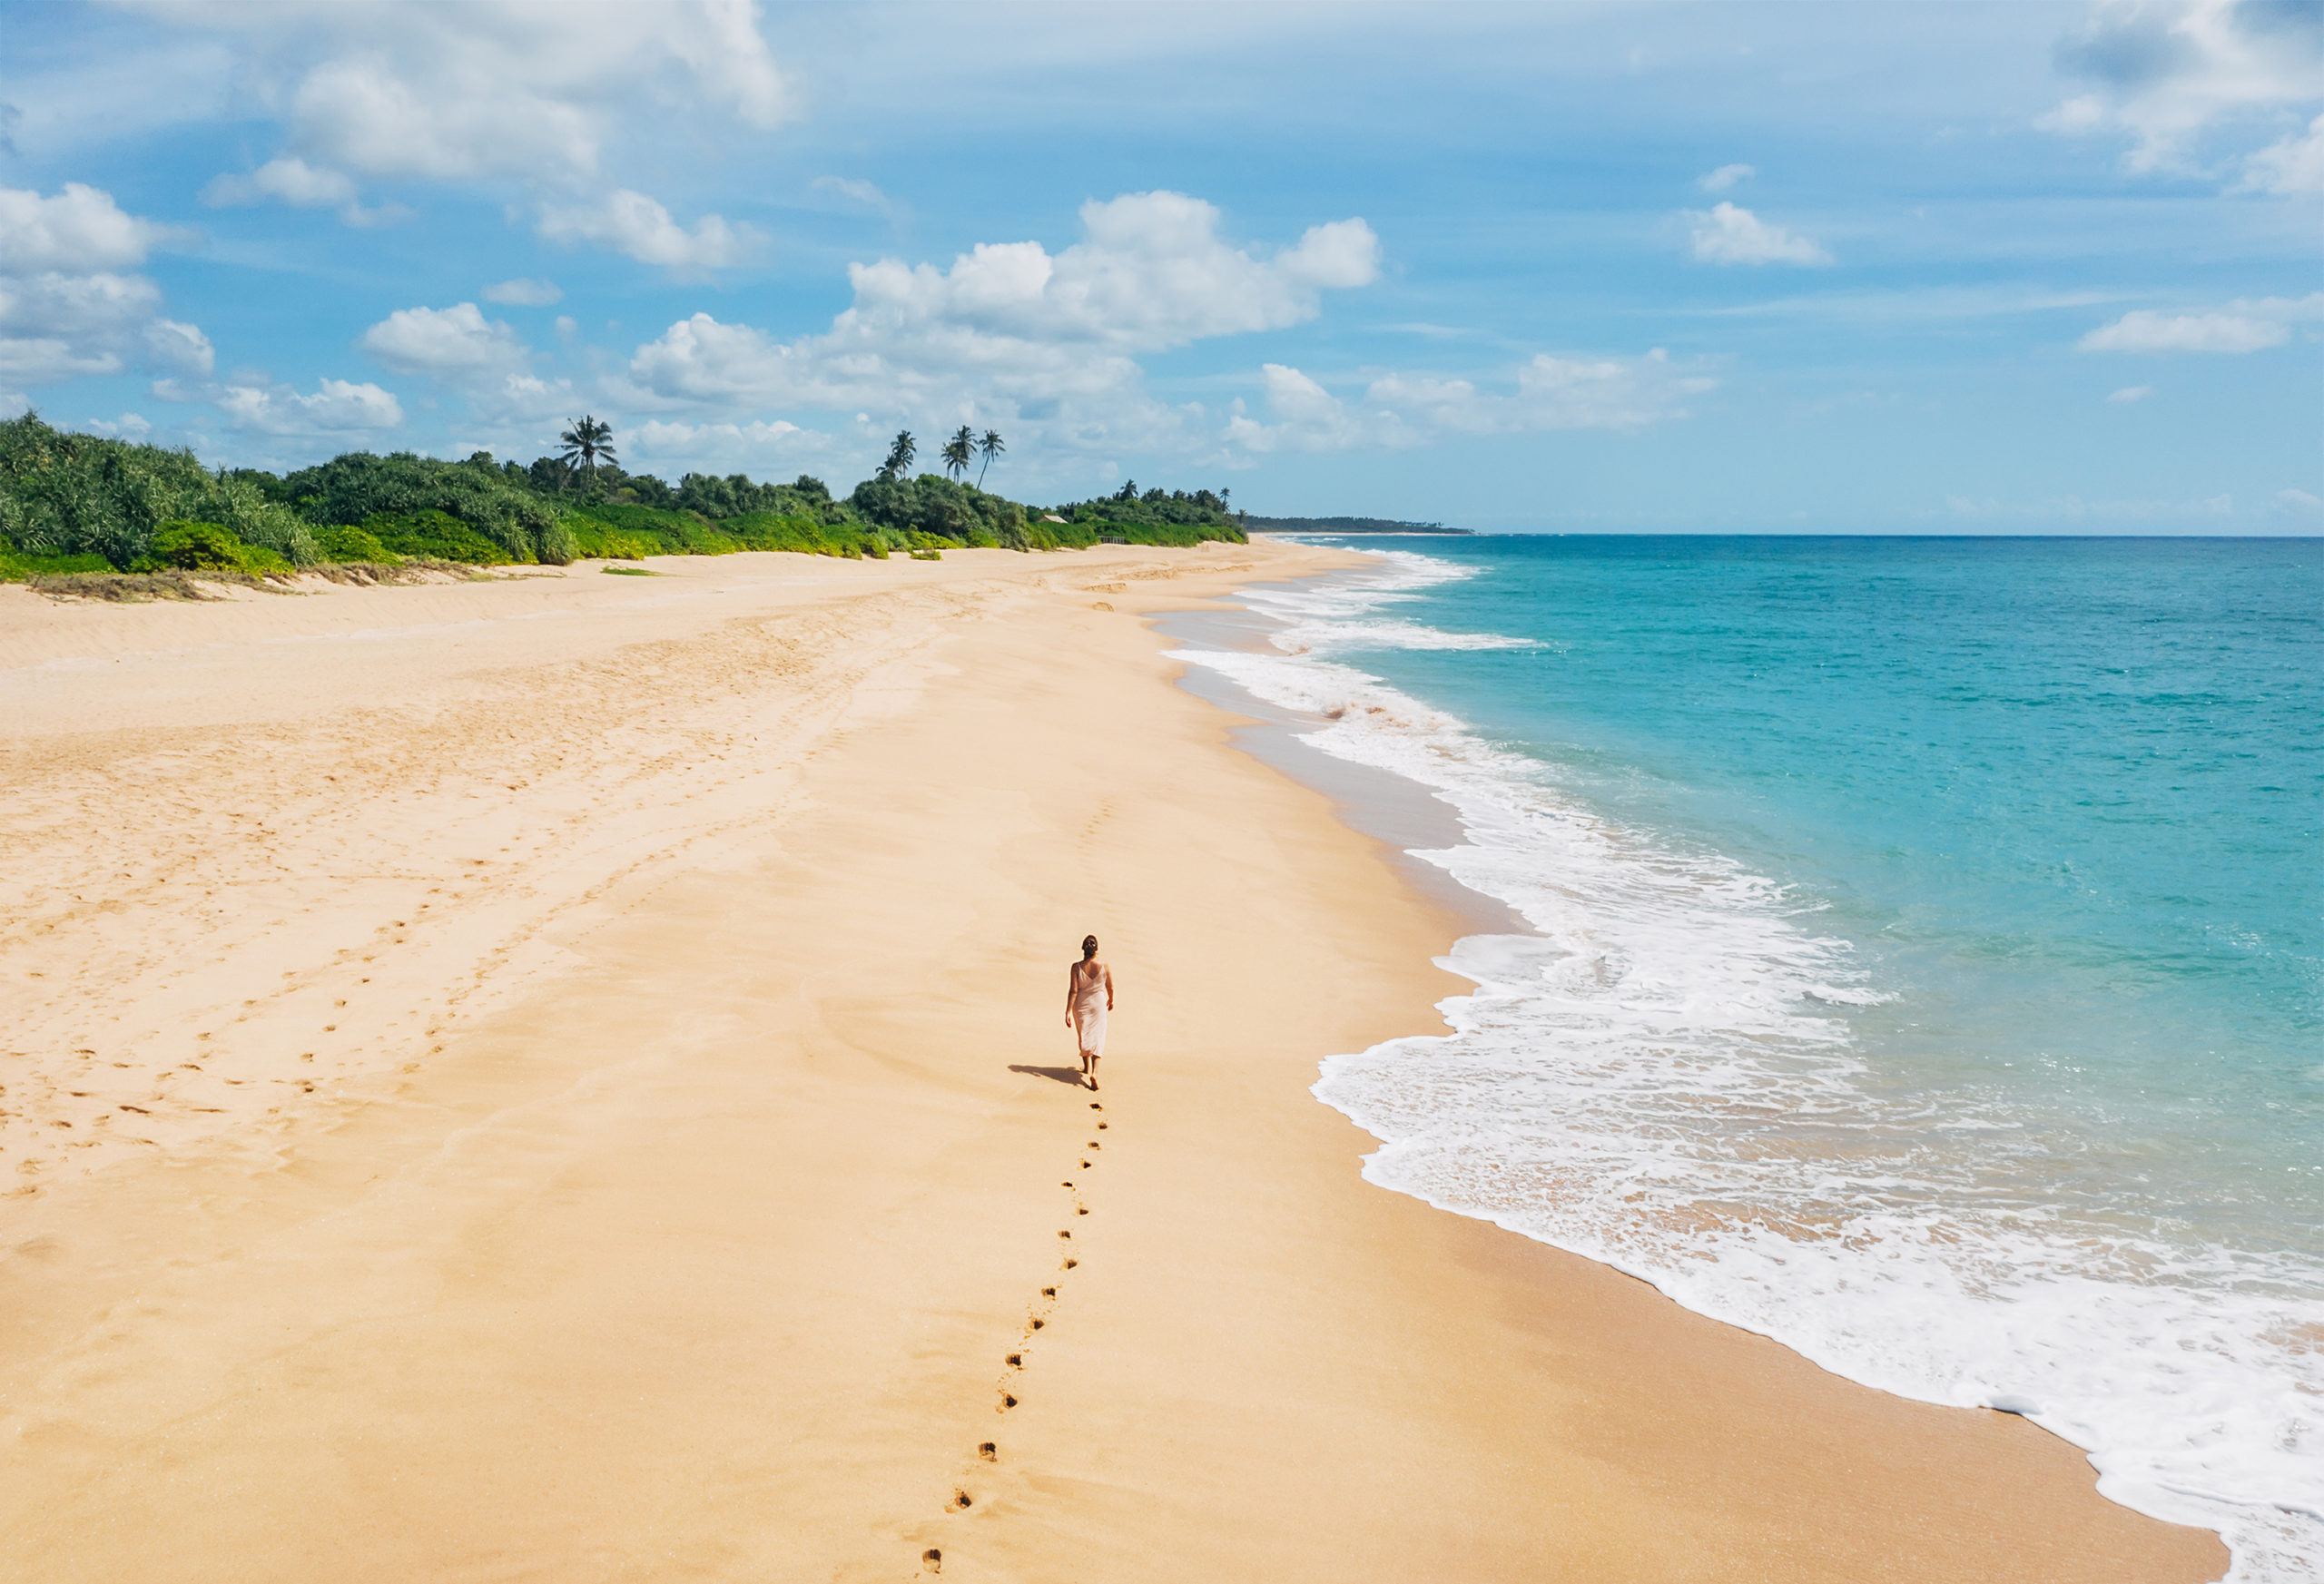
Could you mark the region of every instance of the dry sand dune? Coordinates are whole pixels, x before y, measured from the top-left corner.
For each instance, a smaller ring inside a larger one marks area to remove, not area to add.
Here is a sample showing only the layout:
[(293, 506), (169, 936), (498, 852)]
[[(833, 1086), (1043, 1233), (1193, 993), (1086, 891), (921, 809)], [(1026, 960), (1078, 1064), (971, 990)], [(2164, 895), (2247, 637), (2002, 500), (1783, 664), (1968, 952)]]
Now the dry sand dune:
[[(2079, 1454), (2014, 1418), (1925, 1408), (1847, 1384), (1602, 1269), (1361, 1184), (1362, 1135), (1305, 1095), (1321, 1055), (1433, 1025), (1432, 1000), (1457, 987), (1427, 964), (1458, 929), (1311, 793), (1229, 748), (1222, 714), (1176, 688), (1140, 611), (1332, 564), (1329, 553), (1260, 546), (861, 565), (771, 556), (665, 563), (661, 580), (598, 574), (123, 609), (59, 605), (0, 589), (0, 751), (6, 772), (0, 1197), (0, 1577), (55, 1580), (1167, 1579), (2203, 1579), (2221, 1570), (2218, 1542), (2102, 1502)], [(1062, 972), (1087, 930), (1103, 936), (1123, 992), (1099, 1096), (1071, 1084)]]

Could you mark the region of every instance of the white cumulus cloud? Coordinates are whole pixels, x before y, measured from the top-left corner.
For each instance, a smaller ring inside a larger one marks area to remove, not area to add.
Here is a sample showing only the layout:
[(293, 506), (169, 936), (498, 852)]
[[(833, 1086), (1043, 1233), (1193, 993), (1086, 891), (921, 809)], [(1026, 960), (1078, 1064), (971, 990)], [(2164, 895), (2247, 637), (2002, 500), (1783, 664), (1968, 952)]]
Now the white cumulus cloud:
[(69, 182), (54, 197), (28, 190), (0, 189), (0, 377), (31, 385), (121, 372), (134, 365), (172, 373), (207, 374), (212, 362), (212, 348), (198, 327), (161, 317), (162, 292), (150, 278), (122, 271), (173, 235), (172, 229), (130, 215), (105, 191)]
[(443, 310), (418, 307), (398, 310), (368, 329), (359, 342), (364, 350), (394, 371), (456, 380), (498, 375), (523, 369), (530, 361), (527, 349), (507, 322), (487, 320), (476, 303), (463, 302)]
[(76, 426), (86, 432), (108, 438), (137, 441), (145, 440), (152, 433), (153, 425), (141, 415), (133, 412), (124, 412), (115, 420), (88, 419)]
[(1147, 425), (1152, 445), (1166, 445), (1192, 419), (1147, 398), (1135, 353), (1171, 349), (1202, 339), (1290, 326), (1317, 315), (1325, 291), (1359, 287), (1377, 277), (1379, 241), (1361, 219), (1310, 227), (1295, 245), (1272, 251), (1233, 245), (1220, 234), (1221, 215), (1212, 205), (1179, 193), (1150, 192), (1082, 206), (1083, 239), (1052, 255), (1039, 241), (980, 244), (943, 268), (890, 260), (850, 267), (855, 299), (824, 333), (788, 341), (699, 312), (637, 349), (627, 372), (639, 400), (675, 406), (762, 405), (940, 412), (948, 422), (995, 418), (1038, 426), (1057, 443), (1095, 448)]
[(214, 367), (214, 349), (205, 334), (195, 325), (157, 317), (146, 324), (143, 332), (153, 365), (172, 373), (207, 378)]
[(81, 272), (115, 269), (142, 263), (153, 247), (172, 236), (172, 229), (134, 217), (121, 210), (110, 193), (82, 183), (67, 182), (56, 195), (46, 198), (36, 191), (0, 188), (0, 272), (15, 274), (44, 271)]
[(967, 334), (1045, 342), (1082, 342), (1129, 350), (1158, 350), (1216, 336), (1285, 327), (1315, 317), (1324, 290), (1366, 286), (1378, 275), (1379, 241), (1364, 221), (1354, 219), (1311, 227), (1295, 246), (1269, 257), (1231, 246), (1219, 236), (1220, 212), (1207, 202), (1175, 192), (1155, 192), (1085, 203), (1080, 212), (1086, 238), (1052, 257), (1038, 241), (979, 245), (944, 270), (891, 260), (850, 268), (857, 299), (835, 330), (921, 335)]
[(535, 438), (525, 443), (538, 444), (543, 432), (553, 433), (559, 423), (592, 405), (595, 398), (582, 397), (568, 378), (545, 379), (530, 372), (514, 372), (463, 383), (470, 422), (511, 433), (517, 431)]
[(295, 156), (280, 156), (247, 174), (221, 173), (203, 187), (201, 201), (211, 207), (241, 207), (274, 201), (297, 209), (337, 205), (340, 220), (350, 226), (369, 228), (411, 219), (411, 212), (402, 205), (390, 203), (367, 208), (359, 202), (357, 183), (342, 172), (327, 167), (312, 165)]
[(1697, 185), (1703, 191), (1709, 192), (1722, 192), (1729, 191), (1741, 182), (1757, 175), (1756, 168), (1747, 163), (1730, 163), (1720, 167), (1699, 178)]
[(1599, 356), (1565, 359), (1543, 352), (1518, 366), (1505, 382), (1483, 387), (1468, 379), (1414, 373), (1394, 373), (1373, 379), (1357, 398), (1342, 399), (1297, 369), (1268, 363), (1261, 372), (1268, 422), (1238, 412), (1230, 418), (1223, 437), (1229, 448), (1252, 452), (1292, 450), (1323, 451), (1422, 444), (1442, 433), (1512, 434), (1581, 429), (1629, 429), (1684, 417), (1687, 399), (1715, 387), (1709, 376), (1674, 365), (1661, 349), (1640, 357)]
[(404, 417), (396, 397), (375, 384), (322, 379), (313, 393), (302, 393), (285, 386), (231, 382), (215, 393), (215, 404), (237, 428), (277, 436), (341, 435), (396, 428)]
[(2135, 310), (2109, 325), (2087, 333), (2078, 343), (2082, 350), (2127, 352), (2181, 351), (2223, 353), (2248, 353), (2281, 344), (2289, 336), (2289, 329), (2280, 322), (2222, 312), (2167, 315), (2150, 310)]
[[(2269, 113), (2324, 97), (2324, 14), (2309, 0), (2097, 0), (2081, 27), (2058, 44), (2057, 64), (2093, 87), (2064, 101), (2035, 124), (2065, 134), (2116, 133), (2132, 140), (2124, 162), (2134, 172), (2181, 171), (2194, 166), (2198, 137), (2210, 129), (2259, 122)], [(2264, 187), (2274, 166), (2254, 163), (2250, 177)], [(2278, 145), (2284, 157), (2298, 164), (2298, 150)]]
[(1437, 380), (1393, 374), (1372, 383), (1366, 400), (1442, 428), (1477, 434), (1596, 428), (1635, 428), (1684, 415), (1686, 398), (1711, 389), (1715, 382), (1706, 375), (1679, 369), (1659, 347), (1641, 357), (1561, 358), (1541, 353), (1517, 369), (1512, 391), (1480, 391), (1465, 380)]
[(829, 437), (783, 420), (694, 423), (650, 419), (631, 428), (628, 440), (630, 450), (640, 460), (673, 469), (700, 470), (706, 467), (739, 469), (779, 467), (829, 450)]
[(245, 175), (221, 173), (203, 188), (201, 201), (212, 207), (241, 206), (273, 201), (295, 207), (326, 206), (350, 202), (357, 195), (356, 184), (341, 172), (311, 165), (296, 156), (280, 156)]
[(2084, 335), (2077, 345), (2083, 351), (2138, 353), (2184, 352), (2236, 354), (2255, 352), (2281, 345), (2290, 339), (2291, 323), (2324, 317), (2324, 292), (2296, 300), (2276, 298), (2239, 300), (2215, 310), (2174, 314), (2140, 309)]
[(2290, 135), (2250, 156), (2246, 162), (2244, 178), (2239, 185), (2241, 190), (2263, 192), (2284, 195), (2324, 193), (2324, 113), (2311, 121), (2304, 134)]
[(205, 29), (240, 43), (244, 76), (259, 106), (283, 116), (295, 155), (360, 175), (461, 179), (500, 173), (563, 181), (594, 174), (623, 114), (674, 108), (722, 111), (753, 127), (773, 127), (789, 114), (792, 97), (760, 32), (753, 0), (666, 0), (650, 6), (616, 0), (467, 0), (458, 5), (406, 4), (389, 0), (126, 0), (178, 29)]
[(641, 261), (675, 270), (709, 270), (740, 264), (756, 254), (764, 240), (749, 225), (731, 225), (716, 213), (702, 216), (691, 231), (675, 221), (665, 207), (643, 193), (622, 189), (595, 205), (544, 208), (537, 229), (544, 238), (561, 242), (591, 241), (605, 245)]
[(1416, 438), (1393, 412), (1352, 408), (1299, 369), (1269, 362), (1261, 368), (1262, 392), (1270, 422), (1261, 422), (1240, 411), (1231, 416), (1222, 438), (1230, 448), (1259, 455), (1281, 450), (1334, 451), (1361, 446), (1387, 447), (1413, 444)]
[(2133, 404), (2145, 399), (2153, 394), (2153, 387), (2147, 385), (2141, 385), (2117, 389), (2105, 398), (2106, 401), (2112, 404), (2124, 405)]
[(538, 307), (551, 306), (562, 300), (564, 292), (551, 281), (527, 278), (517, 278), (486, 286), (480, 294), (485, 300), (514, 306)]
[(142, 328), (155, 319), (162, 299), (157, 286), (143, 277), (103, 272), (77, 276), (47, 272), (18, 280), (0, 277), (0, 377), (36, 384), (84, 376), (122, 372), (141, 343)]
[(1691, 252), (1697, 260), (1723, 265), (1787, 263), (1808, 266), (1827, 266), (1833, 261), (1829, 253), (1817, 243), (1777, 224), (1761, 221), (1752, 212), (1723, 201), (1708, 212), (1689, 212)]

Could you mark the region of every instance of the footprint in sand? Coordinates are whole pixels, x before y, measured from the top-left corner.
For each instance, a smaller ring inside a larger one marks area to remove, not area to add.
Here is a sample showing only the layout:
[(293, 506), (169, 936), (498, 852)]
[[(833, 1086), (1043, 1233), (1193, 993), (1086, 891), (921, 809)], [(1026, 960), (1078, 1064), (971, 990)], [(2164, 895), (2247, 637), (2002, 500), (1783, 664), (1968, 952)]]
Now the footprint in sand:
[(989, 1441), (979, 1445), (979, 1455), (984, 1461), (997, 1461), (997, 1444)]
[(931, 1548), (923, 1551), (922, 1563), (931, 1573), (940, 1572), (941, 1563), (941, 1554), (940, 1550)]

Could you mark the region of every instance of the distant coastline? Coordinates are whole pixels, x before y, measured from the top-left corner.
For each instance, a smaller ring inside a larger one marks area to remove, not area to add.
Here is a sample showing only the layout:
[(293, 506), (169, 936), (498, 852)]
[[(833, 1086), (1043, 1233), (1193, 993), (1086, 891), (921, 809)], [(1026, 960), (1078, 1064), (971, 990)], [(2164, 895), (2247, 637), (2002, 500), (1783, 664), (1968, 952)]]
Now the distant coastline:
[(1390, 534), (1471, 535), (1472, 530), (1448, 527), (1440, 523), (1412, 522), (1356, 517), (1266, 517), (1246, 513), (1238, 515), (1238, 520), (1246, 530), (1284, 533), (1352, 535), (1358, 534)]

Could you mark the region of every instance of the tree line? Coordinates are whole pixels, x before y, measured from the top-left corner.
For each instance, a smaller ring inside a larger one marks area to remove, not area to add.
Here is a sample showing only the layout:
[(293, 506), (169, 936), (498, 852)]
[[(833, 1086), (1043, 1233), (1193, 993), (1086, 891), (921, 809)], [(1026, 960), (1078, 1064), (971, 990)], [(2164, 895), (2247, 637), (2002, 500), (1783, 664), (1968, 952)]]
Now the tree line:
[(676, 482), (622, 468), (612, 426), (586, 414), (562, 432), (557, 451), (524, 464), (479, 451), (460, 461), (354, 451), (290, 472), (204, 467), (192, 452), (59, 430), (32, 413), (0, 423), (0, 576), (178, 566), (227, 566), (262, 573), (324, 564), (422, 559), (469, 564), (563, 563), (584, 557), (792, 548), (841, 555), (934, 554), (948, 546), (1059, 549), (1109, 540), (1182, 544), (1245, 537), (1222, 490), (1122, 492), (1042, 508), (985, 492), (981, 484), (1007, 447), (999, 431), (960, 428), (939, 451), (944, 472), (911, 475), (917, 447), (910, 431), (899, 432), (881, 467), (842, 497), (809, 474), (783, 482), (689, 472)]

